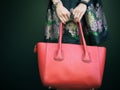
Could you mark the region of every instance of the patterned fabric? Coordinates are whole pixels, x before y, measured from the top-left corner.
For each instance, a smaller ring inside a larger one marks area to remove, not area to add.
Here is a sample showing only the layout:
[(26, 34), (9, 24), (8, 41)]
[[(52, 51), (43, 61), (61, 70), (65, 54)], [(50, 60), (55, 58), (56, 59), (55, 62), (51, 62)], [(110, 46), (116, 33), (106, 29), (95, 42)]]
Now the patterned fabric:
[(90, 39), (87, 39), (91, 42), (89, 43), (95, 44), (99, 44), (103, 41), (107, 39), (108, 35), (108, 28), (104, 12), (103, 11), (102, 2), (101, 4), (100, 0), (96, 0), (98, 1), (95, 3), (93, 3), (89, 5), (87, 10), (85, 14), (86, 24), (87, 28), (86, 33), (87, 31), (86, 36)]
[[(97, 2), (91, 3), (89, 5), (86, 12), (81, 21), (82, 23), (83, 30), (87, 44), (92, 45), (100, 44), (102, 41), (106, 39), (108, 33), (106, 20), (105, 17), (102, 7), (102, 3), (97, 1), (101, 1), (100, 0), (96, 0)], [(55, 9), (53, 6), (54, 5), (49, 4), (52, 6), (49, 6), (47, 13), (47, 19), (45, 33), (45, 41), (52, 42), (57, 42), (59, 37), (59, 25), (60, 21), (56, 14)], [(63, 32), (63, 42), (72, 43), (79, 43), (79, 34), (78, 27), (74, 22), (70, 21), (68, 22), (64, 25)], [(67, 7), (69, 8), (73, 7), (71, 6), (72, 7)], [(65, 4), (64, 1), (63, 4)], [(76, 4), (77, 6), (77, 1)], [(78, 0), (74, 0), (76, 1)], [(75, 7), (75, 4), (74, 5)]]

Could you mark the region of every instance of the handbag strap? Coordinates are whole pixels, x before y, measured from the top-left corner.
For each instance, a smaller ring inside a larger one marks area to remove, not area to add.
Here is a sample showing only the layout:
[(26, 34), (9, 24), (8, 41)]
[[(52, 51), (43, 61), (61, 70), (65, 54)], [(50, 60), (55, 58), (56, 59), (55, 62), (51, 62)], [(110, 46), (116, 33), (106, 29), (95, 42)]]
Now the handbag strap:
[[(83, 55), (83, 59), (81, 59), (85, 62), (90, 62), (91, 61), (90, 56), (88, 52), (86, 43), (83, 32), (81, 23), (79, 22), (77, 22), (79, 27), (79, 33), (81, 34), (78, 34), (82, 37), (80, 39), (81, 44), (79, 45), (83, 46), (83, 51), (84, 51)], [(64, 58), (64, 56), (62, 50), (62, 34), (63, 28), (63, 24), (64, 23), (60, 22), (60, 28), (59, 32), (60, 30), (59, 37), (58, 46), (58, 50), (54, 59), (57, 60), (63, 60)]]
[(81, 23), (79, 22), (78, 21), (79, 31), (81, 37), (80, 41), (81, 39), (80, 43), (81, 41), (81, 45), (83, 45), (84, 54), (83, 55), (83, 59), (81, 59), (85, 62), (90, 62), (91, 60), (89, 53), (87, 49), (87, 46), (84, 36)]

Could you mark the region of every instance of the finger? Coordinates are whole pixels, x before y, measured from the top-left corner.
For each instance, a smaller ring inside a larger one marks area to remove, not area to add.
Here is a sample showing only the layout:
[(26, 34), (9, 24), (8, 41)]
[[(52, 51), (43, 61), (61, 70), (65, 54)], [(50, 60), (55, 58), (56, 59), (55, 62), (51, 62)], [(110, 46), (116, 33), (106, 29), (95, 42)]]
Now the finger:
[(79, 18), (80, 14), (81, 13), (76, 13), (74, 17), (75, 18)]
[(64, 20), (63, 16), (58, 17), (60, 18), (61, 22), (65, 24), (65, 20)]
[(79, 21), (79, 18), (75, 18), (74, 21), (77, 22)]
[(60, 21), (63, 23), (65, 23), (65, 21), (63, 17), (63, 14), (61, 12), (58, 17), (59, 17)]
[(66, 16), (67, 18), (67, 22), (70, 18), (70, 13), (67, 13)]
[(73, 10), (72, 12), (74, 16), (76, 12), (76, 11), (77, 10)]
[(70, 17), (70, 13), (69, 12), (65, 12), (67, 13), (63, 14), (64, 18), (66, 22), (68, 21)]
[(70, 16), (69, 13), (67, 14), (62, 14), (61, 17), (62, 21), (65, 23), (68, 21)]
[(62, 18), (63, 22), (65, 23), (67, 21), (65, 15), (63, 15)]
[(76, 13), (74, 17), (75, 22), (79, 21), (79, 18), (81, 13)]
[(63, 18), (65, 21), (66, 23), (68, 21), (68, 17), (66, 13), (65, 15), (64, 13)]
[(79, 13), (78, 10), (74, 10), (73, 13), (75, 19), (77, 17)]
[(79, 22), (81, 20), (84, 14), (83, 11), (79, 16)]

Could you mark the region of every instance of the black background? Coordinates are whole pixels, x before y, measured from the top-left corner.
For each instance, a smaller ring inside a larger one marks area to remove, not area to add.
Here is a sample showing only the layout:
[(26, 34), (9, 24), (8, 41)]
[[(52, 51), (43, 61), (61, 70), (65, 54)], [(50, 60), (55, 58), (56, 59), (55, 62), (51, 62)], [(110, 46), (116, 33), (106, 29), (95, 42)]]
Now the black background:
[[(2, 0), (0, 3), (1, 10), (0, 11), (0, 19), (1, 23), (0, 30), (0, 84), (0, 90), (40, 90), (40, 88), (42, 88), (41, 90), (45, 89), (48, 90), (44, 87), (43, 87), (40, 81), (39, 77), (36, 54), (33, 53), (33, 49), (35, 44), (39, 41), (42, 41), (44, 32), (45, 20), (46, 11), (48, 3), (49, 0)], [(103, 2), (105, 14), (106, 16), (109, 28), (110, 36), (109, 40), (104, 44), (107, 48), (107, 55), (105, 69), (102, 86), (101, 86), (100, 90), (118, 90), (119, 86), (119, 66), (120, 60), (119, 56), (120, 52), (120, 35), (119, 37), (120, 30), (119, 17), (120, 19), (119, 8), (119, 0), (104, 0)]]

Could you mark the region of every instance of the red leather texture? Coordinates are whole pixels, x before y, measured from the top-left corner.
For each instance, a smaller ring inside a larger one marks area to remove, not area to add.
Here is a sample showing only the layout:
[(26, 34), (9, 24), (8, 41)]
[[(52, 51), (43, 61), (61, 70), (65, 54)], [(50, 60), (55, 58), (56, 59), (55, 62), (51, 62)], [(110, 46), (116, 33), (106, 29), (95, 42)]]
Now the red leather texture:
[(50, 86), (56, 88), (94, 88), (92, 87), (96, 88), (100, 87), (102, 83), (102, 79), (103, 75), (105, 62), (106, 56), (106, 49), (105, 47), (95, 46), (87, 46), (83, 35), (81, 23), (79, 21), (80, 33), (82, 45), (74, 44), (66, 44), (61, 42), (62, 40), (62, 22), (60, 25), (60, 34), (59, 41), (58, 43), (54, 43), (38, 42), (36, 46), (36, 49), (38, 57), (38, 65), (40, 76), (42, 83), (46, 86)]

